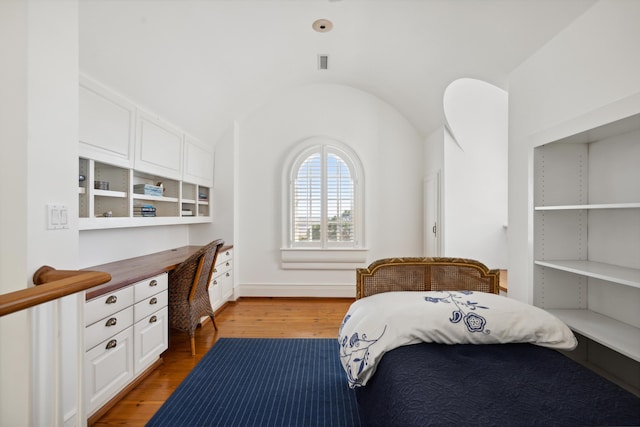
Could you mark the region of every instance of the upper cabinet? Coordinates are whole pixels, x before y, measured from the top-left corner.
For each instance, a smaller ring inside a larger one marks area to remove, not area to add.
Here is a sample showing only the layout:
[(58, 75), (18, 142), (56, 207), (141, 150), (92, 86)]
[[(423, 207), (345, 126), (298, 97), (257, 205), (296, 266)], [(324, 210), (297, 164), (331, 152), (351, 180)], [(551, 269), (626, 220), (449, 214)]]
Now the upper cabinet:
[(79, 92), (79, 152), (81, 156), (123, 167), (133, 167), (133, 161), (135, 118), (135, 106), (126, 99), (85, 77), (81, 77)]
[(183, 163), (183, 180), (195, 184), (211, 186), (213, 181), (214, 159), (212, 149), (193, 137), (186, 134), (184, 142)]
[(163, 176), (173, 179), (181, 179), (182, 169), (182, 157), (184, 134), (166, 122), (159, 118), (141, 110), (138, 110), (137, 121), (137, 128), (135, 150), (135, 159), (134, 166), (136, 170)]
[(79, 120), (80, 136), (79, 175), (84, 178), (79, 181), (79, 228), (83, 230), (109, 228), (211, 222), (212, 202), (210, 198), (213, 182), (213, 148), (189, 135), (172, 124), (147, 111), (102, 85), (83, 76), (81, 80), (79, 94)]

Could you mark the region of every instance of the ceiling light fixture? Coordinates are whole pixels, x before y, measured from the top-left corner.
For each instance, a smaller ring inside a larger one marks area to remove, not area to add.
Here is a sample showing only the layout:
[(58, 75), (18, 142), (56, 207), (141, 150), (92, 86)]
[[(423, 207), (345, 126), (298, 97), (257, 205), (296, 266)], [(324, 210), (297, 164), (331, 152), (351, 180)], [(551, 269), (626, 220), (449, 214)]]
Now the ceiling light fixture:
[(312, 25), (312, 27), (315, 31), (323, 33), (331, 31), (333, 27), (333, 23), (327, 19), (319, 19), (315, 21), (314, 21)]

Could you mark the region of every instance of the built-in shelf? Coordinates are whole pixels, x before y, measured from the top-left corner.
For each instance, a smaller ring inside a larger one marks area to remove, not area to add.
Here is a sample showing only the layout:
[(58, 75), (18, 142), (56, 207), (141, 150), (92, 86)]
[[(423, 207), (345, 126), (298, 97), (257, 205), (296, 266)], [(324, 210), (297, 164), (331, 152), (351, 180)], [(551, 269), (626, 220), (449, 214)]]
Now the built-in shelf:
[(547, 260), (543, 261), (537, 260), (534, 264), (572, 273), (595, 278), (633, 287), (640, 288), (640, 269), (636, 269), (618, 266), (599, 262), (578, 260)]
[[(582, 127), (576, 134), (563, 136), (563, 125), (548, 131), (547, 135), (557, 135), (557, 139), (541, 140), (533, 146), (533, 303), (559, 317), (572, 329), (585, 337), (581, 353), (586, 361), (597, 365), (630, 386), (640, 388), (640, 307), (640, 190), (640, 113), (607, 123), (614, 108), (600, 118), (602, 124), (592, 127)], [(592, 346), (590, 342), (601, 344)]]
[(127, 197), (127, 193), (122, 191), (102, 190), (95, 189), (93, 194), (95, 195), (93, 196), (111, 197), (118, 198), (125, 198)]
[(640, 361), (640, 329), (593, 311), (584, 309), (548, 309), (547, 311), (551, 313), (569, 325), (572, 329), (588, 338), (592, 339), (636, 361)]
[(568, 210), (584, 210), (607, 209), (635, 209), (640, 208), (640, 202), (638, 203), (624, 203), (602, 204), (595, 204), (573, 205), (542, 206), (536, 206), (534, 210), (538, 211)]
[[(96, 161), (91, 159), (79, 158), (79, 173), (85, 175), (88, 182), (104, 181), (110, 184), (111, 190), (103, 190), (79, 186), (79, 229), (84, 230), (153, 226), (180, 224), (191, 224), (211, 222), (210, 210), (207, 202), (202, 202), (197, 199), (199, 193), (209, 195), (210, 187), (168, 178)], [(159, 196), (137, 193), (133, 190), (140, 184), (162, 187), (162, 192)], [(155, 208), (155, 216), (136, 216), (136, 207), (141, 205), (149, 205)], [(182, 210), (190, 210), (194, 215), (182, 215)]]
[(177, 203), (179, 199), (174, 197), (156, 196), (146, 195), (133, 193), (133, 199), (140, 200), (156, 201), (163, 202)]

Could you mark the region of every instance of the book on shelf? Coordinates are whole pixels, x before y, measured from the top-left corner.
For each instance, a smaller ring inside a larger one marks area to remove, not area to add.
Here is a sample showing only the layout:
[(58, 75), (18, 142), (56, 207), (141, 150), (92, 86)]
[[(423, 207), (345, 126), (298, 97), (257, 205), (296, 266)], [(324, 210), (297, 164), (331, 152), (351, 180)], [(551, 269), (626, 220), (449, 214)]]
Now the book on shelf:
[(136, 205), (133, 207), (134, 211), (149, 212), (155, 212), (156, 210), (155, 206), (151, 205)]
[(188, 210), (189, 209), (185, 210), (182, 210), (181, 213), (182, 216), (192, 216), (194, 215), (192, 210)]
[(132, 187), (134, 187), (134, 193), (152, 196), (163, 196), (163, 187), (147, 184), (136, 184)]

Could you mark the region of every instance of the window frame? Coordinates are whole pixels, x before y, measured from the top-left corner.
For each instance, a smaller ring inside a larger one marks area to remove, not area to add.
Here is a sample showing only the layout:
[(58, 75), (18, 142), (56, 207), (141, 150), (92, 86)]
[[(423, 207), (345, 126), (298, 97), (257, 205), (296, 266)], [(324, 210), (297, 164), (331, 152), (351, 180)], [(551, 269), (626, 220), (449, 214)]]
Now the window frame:
[[(345, 144), (329, 137), (312, 137), (296, 145), (299, 150), (294, 150), (288, 157), (283, 167), (282, 243), (281, 252), (283, 268), (308, 268), (349, 269), (357, 267), (366, 260), (367, 250), (364, 246), (364, 183), (362, 166), (359, 157)], [(345, 164), (350, 171), (353, 184), (353, 203), (352, 207), (353, 223), (353, 242), (329, 242), (326, 233), (322, 233), (322, 237), (319, 242), (296, 242), (294, 238), (295, 193), (295, 184), (299, 169), (308, 158), (315, 153), (321, 153), (322, 177), (322, 191), (321, 230), (326, 231), (328, 219), (326, 206), (327, 202), (326, 160), (328, 155), (333, 154), (338, 156)]]

